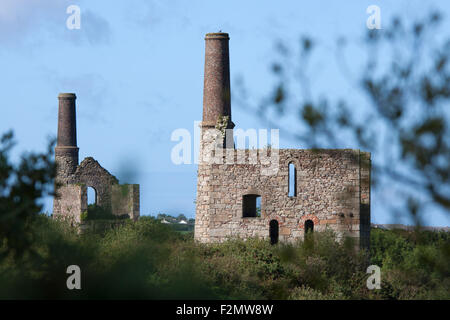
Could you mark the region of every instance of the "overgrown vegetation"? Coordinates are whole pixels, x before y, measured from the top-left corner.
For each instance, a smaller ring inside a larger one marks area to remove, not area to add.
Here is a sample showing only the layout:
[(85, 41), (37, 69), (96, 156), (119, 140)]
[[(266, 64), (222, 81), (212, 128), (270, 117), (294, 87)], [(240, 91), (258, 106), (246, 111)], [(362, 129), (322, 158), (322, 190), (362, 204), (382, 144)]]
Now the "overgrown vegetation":
[(81, 219), (82, 221), (93, 220), (119, 220), (128, 219), (130, 215), (126, 214), (120, 215), (115, 215), (109, 210), (97, 205), (98, 204), (89, 204), (86, 212), (85, 210), (81, 215)]
[[(2, 256), (0, 263), (0, 299), (26, 298), (105, 299), (117, 298), (134, 299), (234, 299), (238, 298), (247, 299), (449, 299), (450, 272), (449, 267), (450, 235), (446, 233), (419, 233), (373, 230), (372, 235), (371, 263), (378, 264), (382, 269), (382, 290), (368, 290), (366, 286), (368, 258), (365, 252), (355, 251), (353, 242), (345, 241), (340, 244), (334, 241), (334, 235), (330, 233), (315, 233), (312, 240), (292, 245), (281, 245), (271, 246), (268, 241), (255, 239), (243, 240), (231, 240), (224, 243), (207, 245), (194, 242), (192, 235), (184, 235), (150, 217), (143, 217), (138, 222), (127, 221), (122, 227), (109, 231), (104, 235), (89, 233), (80, 236), (69, 226), (39, 214), (30, 225), (34, 240), (26, 254), (19, 256), (8, 254), (5, 242), (1, 250)], [(80, 266), (82, 274), (82, 290), (68, 290), (66, 286), (66, 267), (74, 264)]]

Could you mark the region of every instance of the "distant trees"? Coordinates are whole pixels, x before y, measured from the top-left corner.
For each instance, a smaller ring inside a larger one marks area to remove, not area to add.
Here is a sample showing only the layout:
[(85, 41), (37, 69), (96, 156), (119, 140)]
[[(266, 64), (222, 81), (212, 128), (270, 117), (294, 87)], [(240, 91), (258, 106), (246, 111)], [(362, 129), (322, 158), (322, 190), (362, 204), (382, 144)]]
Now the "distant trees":
[(195, 223), (195, 219), (188, 219), (184, 214), (180, 214), (177, 216), (176, 217), (168, 214), (158, 213), (157, 215), (157, 219), (160, 220), (165, 220), (168, 222), (174, 223), (178, 223), (182, 221), (185, 221), (191, 224)]

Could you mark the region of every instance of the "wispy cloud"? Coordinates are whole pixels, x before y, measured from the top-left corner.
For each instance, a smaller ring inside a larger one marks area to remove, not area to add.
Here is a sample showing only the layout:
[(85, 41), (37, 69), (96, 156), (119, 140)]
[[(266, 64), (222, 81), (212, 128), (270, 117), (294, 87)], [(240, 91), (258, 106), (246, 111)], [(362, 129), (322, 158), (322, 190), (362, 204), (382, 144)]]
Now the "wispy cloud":
[(55, 25), (58, 20), (64, 21), (65, 11), (68, 1), (64, 0), (2, 0), (0, 3), (0, 42), (4, 44), (18, 44), (22, 42), (26, 39), (34, 35), (35, 37), (45, 29)]
[[(99, 14), (89, 9), (89, 2), (84, 1), (64, 0), (0, 0), (0, 43), (6, 45), (19, 46), (26, 45), (30, 43), (37, 44), (41, 44), (49, 38), (64, 39), (71, 41), (78, 45), (85, 43), (92, 45), (108, 43), (111, 35), (111, 29), (108, 21)], [(73, 4), (79, 5), (81, 9), (81, 29), (77, 30), (68, 30), (66, 27), (66, 21), (69, 16), (66, 12), (67, 7)]]
[(108, 21), (104, 18), (90, 10), (85, 10), (87, 11), (82, 11), (82, 21), (80, 30), (71, 30), (65, 29), (65, 38), (70, 40), (79, 45), (86, 42), (92, 45), (102, 44), (106, 44), (110, 42), (111, 34), (111, 28)]

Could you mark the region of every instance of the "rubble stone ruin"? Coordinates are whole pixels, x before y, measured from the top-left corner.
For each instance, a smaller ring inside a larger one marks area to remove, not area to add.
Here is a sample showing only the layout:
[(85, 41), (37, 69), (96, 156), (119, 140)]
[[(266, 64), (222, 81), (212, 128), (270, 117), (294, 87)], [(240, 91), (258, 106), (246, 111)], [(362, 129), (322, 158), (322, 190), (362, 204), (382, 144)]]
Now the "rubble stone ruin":
[(62, 93), (58, 96), (59, 102), (57, 143), (55, 150), (56, 176), (55, 180), (56, 190), (53, 207), (53, 217), (66, 219), (73, 223), (80, 223), (82, 214), (88, 211), (87, 187), (95, 189), (95, 204), (115, 216), (127, 215), (135, 221), (139, 216), (139, 184), (119, 184), (118, 180), (98, 163), (93, 157), (87, 157), (79, 164), (76, 129), (76, 95), (72, 93)]
[(236, 149), (233, 136), (234, 124), (231, 119), (229, 55), (229, 35), (225, 33), (206, 33), (203, 111), (197, 189), (195, 231), (195, 239), (202, 242), (220, 242), (230, 238), (240, 238), (259, 237), (269, 240), (273, 243), (295, 241), (303, 238), (311, 232), (333, 229), (339, 239), (345, 236), (353, 237), (362, 248), (368, 248), (370, 232), (370, 174), (371, 168), (370, 153), (351, 149), (291, 149), (265, 148), (245, 150)]

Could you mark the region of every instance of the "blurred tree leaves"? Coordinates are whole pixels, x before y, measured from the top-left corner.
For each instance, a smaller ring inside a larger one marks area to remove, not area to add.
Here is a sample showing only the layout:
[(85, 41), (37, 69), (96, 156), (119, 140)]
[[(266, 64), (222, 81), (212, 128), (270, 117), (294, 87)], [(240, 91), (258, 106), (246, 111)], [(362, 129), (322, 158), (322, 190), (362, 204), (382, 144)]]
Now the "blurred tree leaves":
[[(246, 89), (237, 88), (238, 102), (241, 106), (260, 117), (267, 124), (283, 129), (284, 133), (300, 142), (303, 146), (313, 148), (340, 148), (352, 144), (366, 151), (372, 152), (372, 182), (383, 181), (384, 186), (394, 183), (403, 185), (402, 195), (404, 205), (416, 219), (424, 206), (431, 203), (448, 214), (450, 210), (450, 74), (449, 69), (450, 37), (442, 31), (440, 14), (432, 12), (419, 20), (405, 23), (398, 17), (394, 18), (389, 26), (380, 30), (368, 30), (360, 46), (365, 53), (363, 68), (358, 68), (356, 79), (344, 73), (365, 104), (356, 106), (352, 95), (338, 98), (314, 94), (310, 87), (310, 76), (316, 75), (316, 70), (307, 71), (311, 60), (321, 43), (305, 36), (301, 37), (297, 48), (281, 41), (276, 45), (277, 57), (271, 68), (275, 81), (274, 90), (259, 106), (253, 107), (247, 97), (238, 94)], [(337, 42), (338, 47), (337, 64), (344, 69), (348, 66), (344, 57), (349, 40), (340, 37)], [(294, 127), (284, 126), (294, 115), (298, 115), (298, 125)], [(415, 203), (412, 211), (410, 203)]]
[(15, 256), (20, 256), (26, 252), (30, 247), (33, 241), (33, 234), (31, 226), (34, 218), (42, 211), (42, 205), (38, 202), (46, 195), (52, 194), (55, 169), (53, 158), (53, 142), (49, 143), (47, 152), (43, 153), (27, 153), (21, 156), (20, 161), (16, 164), (11, 164), (10, 154), (11, 150), (14, 146), (13, 132), (8, 132), (1, 137), (0, 144), (0, 241), (3, 245), (5, 251), (1, 250), (0, 254), (5, 256), (11, 253)]

